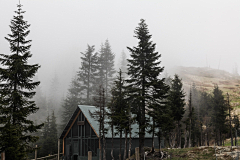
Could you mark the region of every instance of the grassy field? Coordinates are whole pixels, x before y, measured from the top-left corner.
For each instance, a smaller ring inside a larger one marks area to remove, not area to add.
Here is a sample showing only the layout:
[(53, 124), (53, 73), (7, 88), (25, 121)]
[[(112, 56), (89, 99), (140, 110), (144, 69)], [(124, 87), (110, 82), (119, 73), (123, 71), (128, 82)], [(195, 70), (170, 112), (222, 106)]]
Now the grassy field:
[(214, 86), (214, 85), (218, 85), (218, 87), (222, 90), (225, 97), (227, 97), (227, 93), (229, 94), (230, 104), (230, 105), (234, 107), (234, 111), (235, 113), (240, 115), (240, 76), (237, 76), (232, 74), (225, 71), (214, 69), (206, 68), (186, 67), (178, 67), (178, 69), (176, 69), (176, 73), (179, 74), (183, 81), (184, 87), (185, 92), (189, 92), (191, 84), (195, 83), (196, 87), (200, 90), (207, 91), (205, 92), (212, 93)]

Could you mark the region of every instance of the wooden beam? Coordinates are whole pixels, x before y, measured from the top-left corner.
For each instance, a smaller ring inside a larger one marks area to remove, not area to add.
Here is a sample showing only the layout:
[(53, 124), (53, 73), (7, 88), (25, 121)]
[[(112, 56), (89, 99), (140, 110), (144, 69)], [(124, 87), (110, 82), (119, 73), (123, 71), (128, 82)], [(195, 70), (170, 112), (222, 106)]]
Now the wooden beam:
[(81, 111), (80, 109), (73, 121), (68, 130), (63, 138), (64, 140), (65, 138), (71, 129), (73, 125), (77, 119)]
[(64, 155), (64, 148), (65, 150), (64, 145), (64, 137), (63, 140), (63, 157)]

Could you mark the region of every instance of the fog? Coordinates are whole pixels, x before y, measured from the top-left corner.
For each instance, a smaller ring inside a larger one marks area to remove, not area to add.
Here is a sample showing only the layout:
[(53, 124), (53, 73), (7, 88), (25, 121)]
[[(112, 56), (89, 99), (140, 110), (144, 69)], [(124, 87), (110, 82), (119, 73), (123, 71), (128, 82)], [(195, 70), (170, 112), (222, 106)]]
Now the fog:
[[(128, 53), (126, 46), (132, 47), (137, 45), (137, 39), (133, 37), (135, 29), (140, 21), (141, 18), (145, 19), (149, 27), (150, 34), (152, 34), (152, 41), (157, 44), (156, 50), (162, 54), (161, 62), (166, 71), (176, 66), (208, 67), (225, 70), (231, 72), (235, 66), (239, 66), (240, 58), (240, 1), (227, 1), (223, 0), (207, 1), (194, 1), (190, 0), (174, 1), (146, 0), (73, 0), (69, 1), (57, 0), (20, 0), (25, 12), (24, 17), (31, 25), (29, 39), (33, 40), (31, 50), (33, 56), (29, 63), (39, 63), (41, 67), (38, 72), (38, 78), (41, 82), (43, 93), (48, 93), (53, 76), (57, 75), (61, 87), (61, 93), (63, 96), (67, 94), (67, 89), (72, 78), (76, 73), (81, 64), (80, 57), (80, 52), (85, 52), (87, 45), (95, 45), (96, 51), (99, 51), (101, 45), (107, 38), (116, 56), (115, 61), (117, 67), (119, 58), (122, 51)], [(8, 42), (4, 38), (10, 31), (9, 25), (14, 13), (17, 8), (18, 0), (0, 0), (0, 54), (8, 54), (10, 50)]]

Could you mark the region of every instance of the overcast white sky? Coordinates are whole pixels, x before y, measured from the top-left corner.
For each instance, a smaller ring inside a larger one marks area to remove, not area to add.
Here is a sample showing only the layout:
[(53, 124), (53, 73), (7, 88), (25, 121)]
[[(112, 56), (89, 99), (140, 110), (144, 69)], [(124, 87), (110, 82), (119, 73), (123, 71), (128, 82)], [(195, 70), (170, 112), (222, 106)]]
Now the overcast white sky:
[[(96, 51), (99, 51), (101, 43), (108, 39), (118, 60), (119, 55), (123, 50), (128, 53), (126, 46), (135, 46), (138, 42), (133, 36), (134, 30), (137, 26), (141, 18), (145, 19), (149, 27), (149, 31), (153, 35), (152, 39), (157, 45), (157, 49), (162, 55), (162, 64), (167, 70), (174, 66), (185, 66), (206, 67), (207, 63), (212, 68), (219, 68), (231, 72), (236, 63), (240, 68), (240, 0), (234, 0), (229, 1), (225, 0), (180, 0), (111, 0), (21, 0), (23, 8), (26, 12), (24, 17), (31, 25), (30, 29), (31, 31), (29, 38), (33, 40), (31, 51), (33, 55), (31, 62), (40, 64), (39, 77), (43, 85), (48, 83), (56, 72), (66, 89), (70, 80), (80, 66), (80, 52), (84, 52), (88, 45), (95, 45)], [(9, 25), (15, 11), (18, 0), (0, 0), (0, 53), (9, 53), (9, 46), (7, 42), (4, 38), (10, 31)]]

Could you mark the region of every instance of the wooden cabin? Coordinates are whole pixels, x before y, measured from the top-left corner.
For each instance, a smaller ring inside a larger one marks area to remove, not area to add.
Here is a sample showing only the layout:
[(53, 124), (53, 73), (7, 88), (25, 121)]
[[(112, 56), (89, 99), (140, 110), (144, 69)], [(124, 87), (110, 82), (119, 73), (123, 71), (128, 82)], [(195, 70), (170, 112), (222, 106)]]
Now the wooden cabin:
[[(89, 111), (92, 113), (97, 109), (93, 106), (79, 105), (73, 114), (62, 133), (60, 137), (63, 141), (62, 146), (64, 160), (87, 160), (88, 151), (92, 151), (92, 159), (95, 160), (99, 159), (99, 124), (95, 119), (91, 117)], [(112, 138), (110, 126), (106, 124), (108, 131), (105, 135), (106, 139), (106, 154), (107, 160), (111, 160), (111, 149), (112, 145), (111, 140)], [(133, 155), (134, 149), (139, 146), (139, 141), (137, 131), (138, 133), (138, 124), (134, 124), (132, 127), (132, 142), (131, 151)], [(119, 134), (114, 135), (114, 141), (113, 145), (114, 151), (114, 158), (118, 160), (119, 151), (119, 147), (120, 141)], [(152, 147), (152, 136), (146, 132), (145, 137), (145, 146)], [(125, 135), (123, 133), (122, 144), (122, 157), (124, 150), (124, 139)], [(155, 136), (154, 141), (155, 147), (158, 147), (158, 140)], [(163, 142), (162, 145), (163, 148)]]

